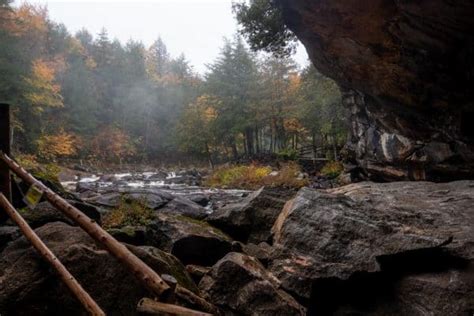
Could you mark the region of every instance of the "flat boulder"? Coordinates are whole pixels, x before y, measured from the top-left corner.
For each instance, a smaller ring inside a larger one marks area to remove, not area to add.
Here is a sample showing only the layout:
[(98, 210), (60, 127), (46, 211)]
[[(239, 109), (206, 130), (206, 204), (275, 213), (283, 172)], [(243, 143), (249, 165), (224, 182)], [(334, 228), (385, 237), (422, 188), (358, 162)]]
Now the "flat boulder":
[(253, 243), (268, 242), (271, 238), (271, 229), (273, 224), (280, 213), (286, 201), (291, 198), (287, 190), (283, 192), (276, 190), (263, 187), (249, 195), (239, 202), (228, 204), (217, 210), (208, 216), (207, 221), (227, 233), (235, 239), (245, 243), (249, 242)]
[[(473, 276), (473, 271), (467, 272), (474, 259), (474, 236), (473, 232), (474, 214), (474, 181), (460, 181), (449, 183), (411, 182), (377, 183), (364, 182), (324, 191), (302, 188), (294, 199), (288, 202), (273, 227), (275, 251), (269, 268), (281, 281), (284, 288), (302, 298), (311, 300), (322, 310), (321, 304), (342, 304), (344, 297), (341, 290), (354, 288), (345, 297), (356, 296), (358, 284), (375, 290), (370, 298), (373, 304), (384, 288), (394, 295), (426, 295), (427, 299), (420, 303), (420, 310), (430, 310), (429, 305), (437, 301), (432, 292), (439, 288), (450, 272)], [(450, 306), (453, 310), (469, 305), (467, 299), (474, 297), (473, 288), (458, 283), (458, 288), (453, 281), (454, 290), (466, 299), (453, 300)], [(412, 284), (424, 274), (432, 281), (410, 289), (402, 285), (403, 292), (397, 292), (397, 285)], [(337, 300), (328, 299), (324, 303), (325, 294), (330, 293), (330, 289), (340, 289), (335, 292)], [(394, 299), (388, 306), (393, 307), (403, 301)], [(425, 315), (420, 312), (413, 315)]]
[(158, 211), (162, 213), (178, 214), (200, 220), (205, 219), (208, 215), (208, 210), (202, 206), (195, 202), (184, 197), (176, 196), (162, 207)]
[(192, 218), (201, 219), (207, 217), (208, 211), (200, 205), (182, 196), (177, 196), (161, 190), (142, 190), (138, 191), (126, 192), (114, 191), (105, 193), (100, 195), (94, 196), (87, 200), (89, 202), (102, 207), (111, 208), (117, 208), (123, 203), (132, 203), (136, 202), (144, 205), (150, 209), (165, 213), (181, 214)]
[(175, 214), (157, 213), (151, 223), (147, 225), (145, 240), (146, 244), (154, 246), (171, 253), (181, 260), (185, 265), (192, 264), (207, 266), (212, 265), (232, 250), (232, 239), (218, 229), (213, 227), (205, 222), (181, 215)]
[(165, 205), (174, 198), (171, 194), (157, 190), (152, 191), (146, 191), (126, 192), (114, 191), (105, 193), (92, 198), (89, 201), (100, 206), (111, 208), (116, 208), (123, 202), (129, 203), (134, 202), (139, 202), (145, 204), (148, 208), (153, 209), (157, 209)]
[(200, 290), (207, 294), (207, 295), (212, 302), (230, 315), (286, 315), (290, 316), (299, 315), (305, 315), (305, 310), (294, 298), (279, 288), (280, 286), (279, 281), (260, 264), (255, 258), (239, 253), (232, 252), (227, 255), (216, 263), (212, 268), (201, 280), (199, 284)]
[[(124, 265), (120, 264), (117, 260), (99, 246), (80, 228), (71, 226), (61, 222), (47, 224), (35, 230), (38, 235), (108, 315), (137, 315), (136, 304), (143, 297), (149, 294)], [(58, 277), (31, 246), (23, 236), (11, 243), (0, 255), (0, 314), (5, 315), (84, 315), (85, 311), (68, 289)], [(175, 277), (181, 285), (192, 291), (197, 291), (196, 287), (185, 270), (184, 266), (173, 256), (153, 247), (128, 247), (133, 252), (159, 274), (169, 274)]]

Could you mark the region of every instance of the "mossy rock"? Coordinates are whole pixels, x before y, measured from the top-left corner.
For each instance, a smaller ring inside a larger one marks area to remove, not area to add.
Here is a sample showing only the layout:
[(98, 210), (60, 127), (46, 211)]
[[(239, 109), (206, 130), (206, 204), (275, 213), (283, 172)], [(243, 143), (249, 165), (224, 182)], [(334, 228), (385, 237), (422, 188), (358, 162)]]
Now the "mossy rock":
[(195, 293), (198, 293), (198, 288), (186, 270), (184, 266), (176, 257), (171, 254), (151, 246), (142, 246), (138, 247), (134, 246), (128, 246), (131, 251), (141, 259), (156, 272), (160, 275), (165, 274), (172, 275), (180, 285)]

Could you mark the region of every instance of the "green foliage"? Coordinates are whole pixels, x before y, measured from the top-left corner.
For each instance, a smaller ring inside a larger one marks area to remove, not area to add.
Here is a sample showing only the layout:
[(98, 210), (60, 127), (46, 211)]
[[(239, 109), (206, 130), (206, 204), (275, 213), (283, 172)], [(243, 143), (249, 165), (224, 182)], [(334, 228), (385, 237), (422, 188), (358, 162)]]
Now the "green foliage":
[(277, 156), (279, 159), (286, 160), (296, 160), (298, 155), (298, 151), (294, 149), (290, 148), (286, 148), (277, 152)]
[(59, 180), (59, 174), (61, 171), (61, 167), (54, 163), (44, 163), (38, 162), (36, 156), (32, 155), (19, 154), (15, 156), (15, 158), (19, 165), (33, 175), (37, 179), (43, 182), (43, 183), (57, 192), (65, 192)]
[(233, 10), (237, 20), (241, 27), (240, 33), (247, 38), (253, 50), (263, 50), (279, 57), (291, 55), (295, 51), (296, 36), (288, 29), (284, 23), (281, 11), (271, 0), (251, 0), (249, 4), (245, 1), (233, 2)]
[(122, 199), (118, 207), (110, 211), (104, 216), (103, 220), (103, 224), (104, 228), (120, 228), (126, 226), (138, 226), (145, 225), (149, 224), (153, 217), (153, 210), (147, 207), (146, 201), (134, 200), (130, 200)]
[(337, 161), (333, 161), (326, 163), (321, 170), (321, 174), (327, 177), (331, 178), (335, 178), (337, 177), (343, 172), (344, 168), (342, 163)]

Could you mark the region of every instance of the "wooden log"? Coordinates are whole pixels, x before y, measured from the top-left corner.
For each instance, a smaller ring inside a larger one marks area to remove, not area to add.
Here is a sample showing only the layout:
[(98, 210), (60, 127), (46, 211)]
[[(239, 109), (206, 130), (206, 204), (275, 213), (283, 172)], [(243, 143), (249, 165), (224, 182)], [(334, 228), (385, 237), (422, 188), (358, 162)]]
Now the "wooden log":
[(6, 197), (0, 192), (0, 205), (13, 221), (18, 225), (20, 229), (33, 246), (40, 254), (54, 269), (62, 280), (90, 314), (96, 316), (105, 316), (105, 314), (95, 301), (90, 297), (88, 293), (84, 290), (80, 284), (70, 273), (60, 261), (42, 241), (10, 203)]
[(167, 297), (165, 302), (168, 303), (172, 304), (175, 303), (175, 293), (176, 287), (178, 283), (176, 279), (171, 275), (167, 274), (162, 274), (161, 277), (168, 285), (171, 289), (171, 294)]
[(197, 311), (176, 305), (158, 302), (148, 298), (144, 298), (139, 301), (137, 308), (138, 312), (146, 313), (154, 315), (162, 315), (164, 314), (168, 315), (189, 316), (212, 316), (212, 314)]
[(154, 271), (140, 259), (103, 229), (93, 220), (88, 217), (79, 210), (71, 205), (66, 201), (28, 173), (13, 160), (3, 153), (0, 153), (0, 160), (3, 160), (15, 174), (28, 184), (31, 185), (35, 184), (42, 190), (45, 198), (55, 207), (76, 223), (94, 239), (101, 244), (113, 255), (130, 270), (137, 279), (149, 290), (160, 298), (166, 298), (170, 293), (170, 287), (160, 278), (158, 274)]
[(210, 313), (215, 315), (219, 315), (221, 314), (218, 308), (213, 305), (191, 291), (183, 287), (178, 284), (175, 291), (176, 297), (180, 297), (179, 298), (188, 302), (196, 306), (198, 306), (203, 310)]
[[(11, 142), (10, 137), (11, 133), (10, 120), (10, 106), (7, 104), (0, 104), (0, 151), (2, 151), (8, 155), (10, 154), (10, 150)], [(0, 161), (0, 193), (1, 191), (10, 202), (11, 200), (11, 186), (10, 171), (7, 165), (2, 161)], [(0, 219), (8, 217), (4, 214), (0, 214)]]

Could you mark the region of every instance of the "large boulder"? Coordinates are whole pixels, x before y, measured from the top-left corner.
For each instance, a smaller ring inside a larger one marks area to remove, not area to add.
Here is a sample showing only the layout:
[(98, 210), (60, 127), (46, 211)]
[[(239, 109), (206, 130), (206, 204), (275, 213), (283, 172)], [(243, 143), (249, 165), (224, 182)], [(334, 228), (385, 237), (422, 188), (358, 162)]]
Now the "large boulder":
[(244, 242), (260, 243), (271, 240), (271, 229), (274, 222), (280, 213), (286, 201), (291, 198), (291, 192), (271, 189), (263, 187), (249, 195), (241, 201), (229, 204), (217, 210), (208, 216), (207, 221), (227, 233), (235, 239)]
[[(135, 278), (132, 273), (107, 252), (101, 248), (81, 229), (59, 222), (47, 224), (35, 230), (38, 235), (108, 315), (136, 315), (136, 303), (143, 297), (149, 294)], [(13, 242), (0, 254), (0, 315), (85, 315), (84, 310), (65, 285), (23, 237)], [(152, 247), (138, 247), (130, 246), (131, 250), (159, 274), (169, 274), (174, 276), (181, 285), (193, 291), (197, 289), (182, 265), (174, 256)]]
[(12, 241), (20, 237), (21, 233), (18, 227), (16, 226), (0, 226), (0, 251), (1, 251)]
[[(36, 228), (45, 225), (45, 224), (58, 221), (74, 225), (74, 222), (59, 210), (48, 202), (44, 201), (45, 202), (41, 202), (33, 209), (26, 207), (20, 210), (22, 216), (32, 228)], [(88, 203), (78, 201), (74, 200), (67, 200), (70, 204), (78, 209), (82, 212), (87, 216), (100, 224), (101, 222), (101, 214), (98, 208)]]
[(285, 315), (292, 316), (305, 314), (304, 308), (289, 295), (279, 288), (279, 281), (265, 269), (256, 259), (240, 253), (233, 252), (227, 255), (214, 265), (210, 271), (202, 278), (199, 284), (199, 288), (208, 295), (210, 300), (215, 304), (220, 307), (230, 315)]
[(473, 98), (474, 64), (472, 57), (474, 50), (474, 3), (469, 0), (450, 1), (442, 0), (421, 1), (351, 0), (276, 0), (282, 10), (285, 23), (294, 32), (304, 45), (313, 64), (325, 75), (334, 79), (347, 93), (345, 101), (351, 112), (351, 135), (347, 148), (347, 158), (364, 174), (377, 179), (453, 180), (474, 177), (474, 130), (471, 123), (474, 118)]
[[(474, 307), (474, 288), (469, 281), (474, 277), (472, 266), (474, 259), (474, 181), (460, 181), (442, 184), (424, 182), (368, 183), (359, 183), (325, 191), (319, 191), (306, 188), (301, 189), (295, 198), (286, 204), (273, 229), (276, 250), (269, 269), (281, 280), (284, 288), (298, 296), (309, 301), (309, 305), (321, 310), (336, 311), (346, 303), (353, 309), (355, 302), (346, 300), (351, 297), (357, 297), (360, 304), (364, 300), (357, 288), (368, 288), (365, 292), (368, 306), (380, 308), (377, 299), (384, 295), (390, 298), (384, 310), (392, 308), (408, 311), (408, 301), (414, 301), (417, 295), (424, 298), (412, 315), (423, 315), (422, 310), (431, 311), (436, 315), (444, 315), (443, 311), (450, 309), (466, 311)], [(440, 295), (453, 290), (450, 303), (444, 299), (448, 306), (437, 311), (433, 307)]]
[(194, 264), (206, 266), (212, 265), (232, 250), (232, 239), (218, 229), (213, 227), (205, 222), (181, 215), (161, 213), (158, 213), (152, 221), (146, 228), (145, 244), (154, 246), (171, 253), (181, 260), (185, 264)]

